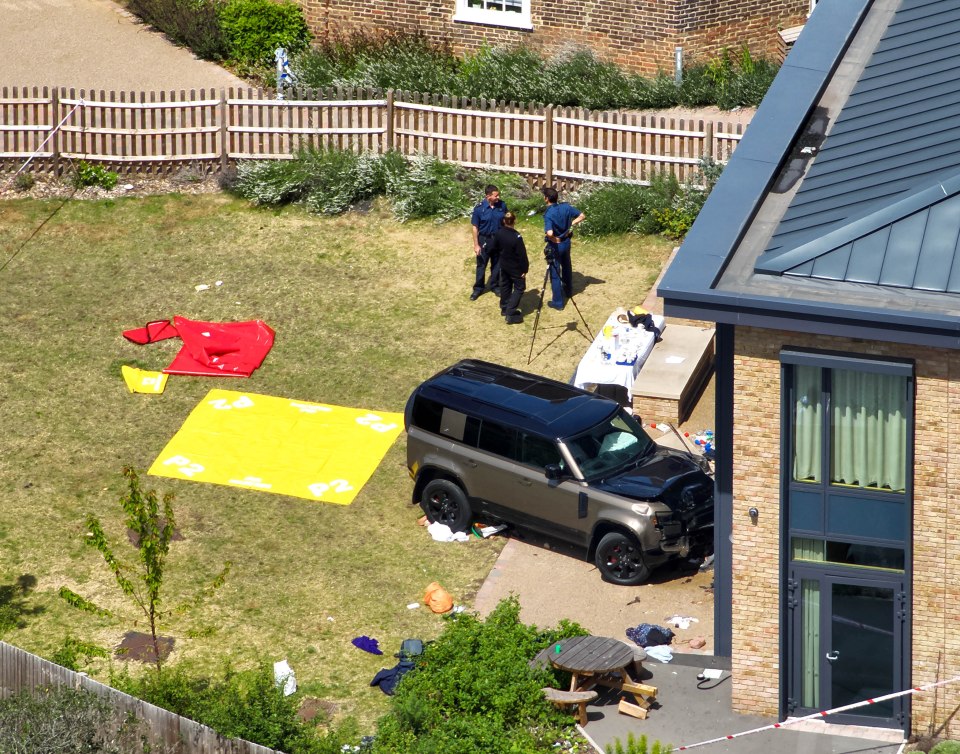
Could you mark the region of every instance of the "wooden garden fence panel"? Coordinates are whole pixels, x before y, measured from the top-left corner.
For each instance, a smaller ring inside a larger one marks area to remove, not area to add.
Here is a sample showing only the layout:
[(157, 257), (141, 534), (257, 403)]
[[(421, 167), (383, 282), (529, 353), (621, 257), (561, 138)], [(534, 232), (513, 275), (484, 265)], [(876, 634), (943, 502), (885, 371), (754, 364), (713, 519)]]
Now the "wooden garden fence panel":
[(118, 172), (169, 173), (191, 166), (202, 172), (222, 171), (244, 159), (290, 159), (299, 148), (328, 146), (381, 153), (393, 148), (407, 155), (427, 154), (468, 167), (519, 173), (535, 185), (624, 180), (647, 184), (655, 172), (668, 170), (684, 182), (695, 179), (702, 156), (726, 162), (743, 136), (743, 125), (723, 121), (679, 120), (628, 112), (608, 112), (426, 94), (362, 89), (291, 89), (282, 100), (269, 90), (246, 88), (169, 92), (93, 91), (35, 88), (0, 88), (0, 170), (20, 170), (32, 155), (30, 170), (65, 169), (68, 161), (81, 160), (104, 164)]
[(6, 698), (18, 693), (65, 687), (81, 690), (94, 694), (107, 702), (115, 711), (115, 722), (120, 723), (130, 712), (149, 726), (148, 740), (140, 742), (140, 749), (128, 754), (143, 754), (147, 751), (183, 754), (279, 754), (274, 750), (245, 740), (224, 738), (211, 728), (148, 703), (93, 680), (84, 674), (75, 672), (4, 642), (0, 642), (0, 698)]

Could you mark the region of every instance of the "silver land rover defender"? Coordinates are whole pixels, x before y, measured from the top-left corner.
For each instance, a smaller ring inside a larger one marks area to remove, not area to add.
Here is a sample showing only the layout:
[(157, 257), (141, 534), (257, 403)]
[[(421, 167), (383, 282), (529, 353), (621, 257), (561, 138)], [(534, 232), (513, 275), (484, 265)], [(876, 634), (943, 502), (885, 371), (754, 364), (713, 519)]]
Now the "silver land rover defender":
[(463, 360), (425, 381), (412, 393), (405, 410), (409, 472), (414, 481), (413, 502), (419, 502), (428, 518), (458, 531), (468, 529), (473, 521), (500, 522), (586, 547), (588, 558), (593, 558), (604, 579), (623, 586), (644, 583), (653, 568), (674, 557), (690, 557), (712, 551), (713, 521), (713, 481), (706, 473), (706, 462), (686, 452), (660, 447), (647, 435), (639, 421), (614, 401), (553, 380), (481, 361)]

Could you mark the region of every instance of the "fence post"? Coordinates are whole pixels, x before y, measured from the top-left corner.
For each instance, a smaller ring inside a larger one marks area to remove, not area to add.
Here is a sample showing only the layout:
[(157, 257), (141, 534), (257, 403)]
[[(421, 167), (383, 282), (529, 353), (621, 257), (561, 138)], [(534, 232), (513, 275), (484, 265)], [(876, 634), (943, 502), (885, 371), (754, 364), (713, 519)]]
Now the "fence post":
[[(61, 150), (59, 128), (51, 136), (51, 144), (50, 146), (52, 154), (51, 158), (53, 175), (58, 178), (61, 174), (60, 155)], [(51, 104), (52, 127), (55, 129), (60, 120), (60, 91), (58, 87), (54, 87), (52, 91)]]
[(553, 130), (554, 106), (548, 105), (545, 109), (545, 127), (544, 169), (544, 187), (552, 186), (553, 182), (553, 174), (554, 158), (553, 149), (554, 145)]
[(385, 152), (394, 149), (394, 114), (395, 110), (394, 105), (394, 100), (395, 94), (394, 89), (391, 88), (386, 91), (386, 137)]
[(705, 128), (705, 148), (703, 151), (703, 157), (711, 159), (714, 157), (714, 125), (712, 121), (707, 121)]
[(228, 165), (228, 142), (227, 119), (228, 109), (225, 89), (222, 86), (219, 91), (220, 95), (219, 113), (220, 117), (220, 132), (221, 144), (220, 165), (221, 173), (225, 175)]

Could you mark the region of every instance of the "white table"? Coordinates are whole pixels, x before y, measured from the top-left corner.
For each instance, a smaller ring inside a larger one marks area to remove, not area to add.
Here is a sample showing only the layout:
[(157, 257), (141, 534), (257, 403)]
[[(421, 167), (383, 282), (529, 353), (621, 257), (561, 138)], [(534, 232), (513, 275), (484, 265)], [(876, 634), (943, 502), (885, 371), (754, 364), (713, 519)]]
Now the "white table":
[[(619, 335), (620, 348), (608, 359), (604, 359), (603, 348), (605, 339), (602, 327), (579, 363), (574, 378), (574, 385), (582, 389), (591, 389), (600, 384), (620, 385), (626, 389), (628, 399), (633, 400), (633, 384), (644, 363), (652, 351), (655, 344), (655, 334), (640, 328), (635, 328), (617, 321), (617, 316), (626, 312), (620, 309), (611, 314), (604, 326), (611, 325)], [(653, 314), (654, 324), (663, 331), (667, 325), (661, 315)], [(633, 363), (616, 363), (622, 361), (633, 360)]]

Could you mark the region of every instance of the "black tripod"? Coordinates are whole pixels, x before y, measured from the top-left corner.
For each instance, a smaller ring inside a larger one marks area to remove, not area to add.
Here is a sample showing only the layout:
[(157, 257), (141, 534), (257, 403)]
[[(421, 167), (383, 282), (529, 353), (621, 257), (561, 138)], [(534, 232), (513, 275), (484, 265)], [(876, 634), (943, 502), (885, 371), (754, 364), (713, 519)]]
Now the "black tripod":
[[(551, 269), (556, 274), (558, 280), (562, 280), (560, 267), (549, 240), (544, 249), (544, 256), (547, 263), (543, 283), (541, 287), (539, 301), (536, 311), (534, 324), (527, 364), (532, 362), (532, 354), (547, 285), (550, 280)], [(588, 341), (592, 342), (594, 337), (586, 321), (578, 307), (571, 292), (569, 300), (574, 306), (589, 335)]]

